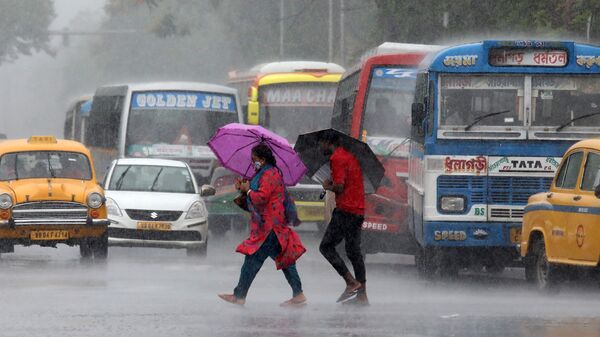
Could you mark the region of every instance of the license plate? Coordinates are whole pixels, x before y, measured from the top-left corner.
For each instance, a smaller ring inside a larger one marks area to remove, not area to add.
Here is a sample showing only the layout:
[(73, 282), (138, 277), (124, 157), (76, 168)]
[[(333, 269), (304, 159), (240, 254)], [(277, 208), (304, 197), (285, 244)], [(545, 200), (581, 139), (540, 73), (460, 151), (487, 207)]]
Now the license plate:
[(521, 228), (511, 228), (510, 231), (510, 237), (511, 243), (516, 243), (514, 244), (520, 243), (521, 237)]
[(69, 231), (63, 230), (41, 230), (39, 231), (31, 231), (30, 234), (30, 239), (33, 240), (65, 240), (69, 239)]
[(159, 230), (166, 231), (171, 230), (171, 223), (157, 222), (138, 222), (137, 225), (137, 229), (142, 230)]

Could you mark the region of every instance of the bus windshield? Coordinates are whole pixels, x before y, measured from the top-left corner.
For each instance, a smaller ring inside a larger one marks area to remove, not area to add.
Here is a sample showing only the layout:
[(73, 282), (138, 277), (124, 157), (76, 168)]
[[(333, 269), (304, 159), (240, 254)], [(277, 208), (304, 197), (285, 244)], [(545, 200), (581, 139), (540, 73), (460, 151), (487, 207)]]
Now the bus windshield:
[[(153, 156), (168, 157), (198, 157), (203, 152), (208, 151), (205, 147), (207, 142), (219, 127), (238, 121), (233, 95), (212, 95), (219, 98), (220, 103), (214, 105), (210, 103), (203, 104), (200, 100), (205, 100), (210, 95), (201, 93), (165, 94), (161, 104), (159, 98), (154, 102), (149, 101), (150, 97), (161, 97), (161, 94), (145, 93), (133, 94), (132, 103), (127, 124), (126, 141), (126, 155), (141, 157)], [(179, 105), (176, 99), (180, 96), (187, 97), (180, 99)], [(139, 95), (147, 95), (141, 99)]]
[(260, 96), (261, 106), (260, 104), (261, 114), (265, 119), (265, 125), (274, 132), (286, 138), (292, 143), (296, 141), (298, 135), (312, 131), (329, 127), (337, 88), (337, 83), (303, 83), (299, 84), (272, 85), (261, 88)]
[(440, 125), (450, 127), (462, 126), (466, 129), (472, 125), (477, 127), (494, 126), (508, 127), (523, 126), (523, 100), (524, 76), (502, 75), (448, 75), (441, 77), (441, 87), (439, 99)]
[(411, 105), (413, 101), (416, 77), (416, 71), (409, 69), (385, 67), (378, 67), (373, 69), (368, 93), (366, 99), (366, 103), (362, 129), (366, 132), (367, 136), (388, 137), (400, 137), (404, 138), (410, 136), (410, 119)]
[[(532, 76), (532, 126), (539, 126), (550, 127), (551, 131), (556, 131), (556, 128), (563, 126), (572, 127), (596, 126), (600, 125), (600, 76)], [(573, 128), (562, 128), (559, 132), (567, 132)]]

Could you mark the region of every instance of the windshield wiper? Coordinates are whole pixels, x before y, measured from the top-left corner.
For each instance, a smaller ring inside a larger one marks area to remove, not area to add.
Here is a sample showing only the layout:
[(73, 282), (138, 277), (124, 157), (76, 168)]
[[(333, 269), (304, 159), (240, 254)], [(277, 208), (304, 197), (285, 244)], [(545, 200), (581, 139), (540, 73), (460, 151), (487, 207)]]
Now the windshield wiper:
[(129, 165), (121, 174), (117, 180), (115, 184), (116, 190), (120, 190), (125, 176), (131, 167), (131, 165)]
[(468, 131), (469, 130), (475, 125), (481, 121), (487, 118), (494, 116), (511, 112), (511, 110), (502, 110), (504, 111), (500, 111), (486, 114), (478, 117), (471, 123), (465, 127), (464, 131)]
[(159, 177), (163, 170), (163, 168), (161, 168), (157, 174), (151, 186), (150, 191), (154, 191), (155, 184), (157, 183)]
[(48, 167), (51, 178), (56, 178), (55, 173), (52, 167), (50, 158), (50, 154), (49, 153), (47, 158), (48, 166)]
[(17, 166), (18, 160), (18, 155), (15, 154), (15, 162), (14, 166), (15, 174), (15, 180), (17, 181), (19, 180), (18, 169), (18, 164)]
[(555, 129), (555, 132), (557, 132), (563, 129), (573, 122), (579, 120), (587, 118), (592, 116), (599, 115), (600, 115), (600, 112), (594, 112), (596, 113), (592, 113), (576, 117), (561, 125)]

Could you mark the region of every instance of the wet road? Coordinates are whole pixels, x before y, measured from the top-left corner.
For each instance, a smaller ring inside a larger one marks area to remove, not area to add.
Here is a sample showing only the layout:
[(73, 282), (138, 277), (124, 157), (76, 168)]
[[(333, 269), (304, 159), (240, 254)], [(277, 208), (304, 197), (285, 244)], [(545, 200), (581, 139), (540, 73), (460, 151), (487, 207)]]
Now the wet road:
[(354, 308), (333, 303), (342, 288), (342, 282), (317, 254), (315, 233), (303, 232), (303, 238), (311, 251), (298, 263), (309, 305), (300, 309), (282, 309), (277, 305), (291, 295), (282, 273), (276, 271), (271, 260), (266, 263), (251, 290), (244, 309), (220, 301), (215, 295), (220, 292), (230, 292), (237, 280), (242, 257), (232, 253), (238, 238), (210, 242), (208, 259), (201, 261), (186, 257), (183, 251), (111, 248), (108, 264), (99, 266), (79, 262), (78, 249), (63, 246), (58, 249), (18, 246), (15, 254), (5, 254), (0, 261), (0, 336), (291, 336), (580, 336), (600, 336), (600, 290), (591, 285), (569, 285), (560, 294), (552, 296), (538, 294), (524, 283), (521, 270), (511, 270), (498, 277), (482, 275), (463, 275), (456, 281), (425, 283), (419, 281), (409, 259), (394, 255), (368, 256), (368, 283), (372, 306), (365, 308)]

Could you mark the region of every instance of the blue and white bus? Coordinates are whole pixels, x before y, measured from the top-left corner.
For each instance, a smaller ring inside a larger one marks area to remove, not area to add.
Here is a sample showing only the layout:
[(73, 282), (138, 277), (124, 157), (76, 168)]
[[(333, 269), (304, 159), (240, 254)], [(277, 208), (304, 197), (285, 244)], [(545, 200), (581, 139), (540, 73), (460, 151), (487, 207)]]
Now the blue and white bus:
[(98, 172), (103, 173), (113, 159), (127, 157), (148, 157), (173, 159), (186, 161), (190, 166), (199, 184), (209, 183), (213, 172), (218, 163), (214, 155), (207, 145), (208, 141), (218, 128), (229, 123), (242, 121), (242, 115), (236, 89), (214, 84), (194, 82), (153, 82), (145, 83), (102, 86), (96, 89), (83, 143), (91, 149)]
[(524, 206), (530, 195), (548, 189), (565, 150), (578, 139), (600, 136), (600, 47), (570, 42), (522, 41), (484, 41), (446, 48), (424, 62), (418, 75), (415, 102), (412, 107), (412, 127), (409, 172), (410, 229), (420, 248), (416, 257), (417, 267), (422, 274), (452, 274), (467, 266), (485, 267), (489, 272), (497, 272), (516, 261)]

